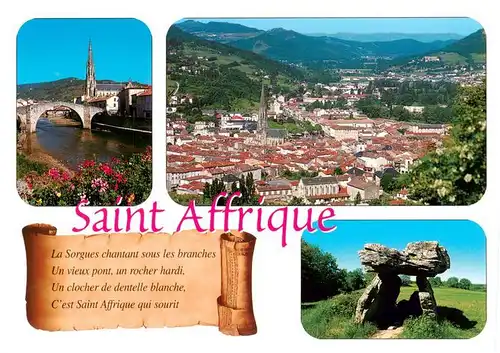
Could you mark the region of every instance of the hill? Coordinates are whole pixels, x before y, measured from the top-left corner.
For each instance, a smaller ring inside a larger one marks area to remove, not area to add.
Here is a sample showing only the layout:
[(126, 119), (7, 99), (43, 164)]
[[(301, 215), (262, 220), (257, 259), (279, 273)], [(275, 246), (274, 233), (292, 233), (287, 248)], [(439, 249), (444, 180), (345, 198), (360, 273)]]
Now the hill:
[(200, 104), (204, 107), (211, 107), (229, 110), (252, 110), (259, 101), (262, 80), (271, 85), (274, 93), (286, 93), (294, 89), (299, 82), (310, 79), (320, 82), (334, 82), (339, 79), (338, 75), (322, 70), (315, 71), (296, 67), (267, 58), (251, 51), (244, 50), (214, 41), (210, 41), (185, 32), (175, 25), (170, 28), (167, 37), (167, 85), (169, 94), (179, 85), (178, 94), (192, 94), (201, 98)]
[(440, 63), (428, 63), (427, 66), (446, 65), (484, 64), (486, 61), (486, 39), (484, 30), (482, 29), (471, 34), (460, 40), (450, 44), (438, 50), (432, 50), (426, 53), (419, 55), (414, 55), (400, 58), (389, 64), (392, 66), (400, 66), (402, 67), (416, 65), (421, 65), (421, 58), (424, 56), (436, 56), (440, 58)]
[(455, 41), (463, 38), (465, 36), (454, 33), (398, 33), (394, 32), (380, 33), (358, 33), (341, 32), (332, 34), (326, 33), (310, 33), (309, 36), (326, 37), (332, 37), (345, 40), (363, 42), (382, 42), (399, 40), (404, 39), (410, 39), (422, 42), (447, 41)]
[(486, 40), (485, 31), (481, 29), (458, 41), (447, 46), (440, 50), (438, 54), (447, 53), (452, 53), (457, 54), (465, 58), (470, 61), (476, 62), (481, 61), (485, 61), (486, 55)]
[(241, 39), (228, 44), (239, 48), (255, 52), (276, 60), (305, 63), (315, 61), (331, 60), (340, 62), (352, 60), (358, 60), (364, 57), (385, 57), (392, 58), (418, 54), (438, 50), (450, 44), (452, 41), (434, 41), (429, 43), (421, 42), (411, 39), (402, 39), (393, 41), (377, 42), (363, 42), (347, 40), (324, 36), (318, 37), (304, 35), (294, 31), (277, 28), (262, 33), (251, 38)]
[[(85, 80), (72, 77), (73, 78), (66, 78), (54, 81), (24, 84), (17, 85), (17, 98), (39, 100), (47, 100), (68, 102), (72, 102), (74, 98), (81, 96), (84, 92)], [(111, 80), (97, 80), (97, 83), (121, 83)], [(137, 81), (132, 83), (141, 85)]]
[(244, 26), (240, 24), (225, 22), (217, 22), (213, 21), (205, 23), (193, 20), (188, 20), (176, 24), (177, 27), (186, 32), (200, 37), (205, 39), (218, 41), (224, 43), (244, 38), (248, 38), (257, 35), (263, 31), (255, 28)]

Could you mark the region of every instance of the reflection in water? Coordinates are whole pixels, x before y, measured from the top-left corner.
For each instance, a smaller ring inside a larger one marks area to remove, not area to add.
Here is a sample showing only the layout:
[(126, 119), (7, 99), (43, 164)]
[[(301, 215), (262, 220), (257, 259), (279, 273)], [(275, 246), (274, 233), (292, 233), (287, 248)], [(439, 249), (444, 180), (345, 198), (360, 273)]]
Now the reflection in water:
[(90, 159), (95, 159), (102, 162), (108, 161), (113, 157), (129, 157), (131, 154), (145, 151), (146, 146), (151, 145), (151, 135), (147, 135), (135, 133), (116, 133), (96, 131), (92, 131), (78, 127), (68, 126), (59, 126), (55, 125), (47, 119), (40, 119), (37, 123), (36, 133), (31, 137), (37, 139), (38, 143), (45, 151), (71, 168), (75, 169), (83, 160)]

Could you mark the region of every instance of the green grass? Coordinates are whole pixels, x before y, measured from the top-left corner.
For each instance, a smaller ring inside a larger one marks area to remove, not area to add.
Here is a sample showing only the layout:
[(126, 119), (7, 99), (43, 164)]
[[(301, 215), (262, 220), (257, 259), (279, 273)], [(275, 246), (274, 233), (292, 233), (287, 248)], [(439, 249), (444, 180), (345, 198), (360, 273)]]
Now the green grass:
[[(453, 338), (472, 338), (479, 334), (483, 329), (486, 323), (486, 292), (465, 290), (456, 288), (438, 287), (433, 288), (437, 303), (443, 316), (449, 316), (450, 320), (442, 319), (441, 324), (446, 332), (446, 337)], [(474, 327), (465, 329), (454, 326), (453, 323), (461, 323), (463, 316), (457, 317), (458, 312), (449, 312), (453, 309), (457, 309), (463, 312), (464, 317), (469, 320), (476, 323)], [(410, 295), (417, 289), (414, 286), (402, 288), (398, 299), (409, 299)], [(411, 329), (409, 333), (405, 331), (403, 335), (413, 332)]]
[(486, 63), (486, 54), (482, 53), (473, 53), (472, 55), (471, 53), (471, 58), (473, 61), (473, 62), (478, 64), (482, 63)]
[(35, 172), (40, 175), (48, 171), (48, 167), (45, 164), (31, 160), (23, 154), (19, 153), (17, 155), (17, 163), (16, 178), (21, 179), (25, 177), (29, 173)]
[(439, 56), (444, 63), (454, 65), (458, 63), (458, 64), (462, 65), (467, 63), (467, 58), (457, 53), (440, 53)]
[(241, 65), (238, 66), (233, 67), (249, 75), (254, 74), (257, 70), (254, 66), (248, 65), (244, 63), (244, 59), (236, 55), (220, 55), (217, 51), (206, 48), (195, 47), (187, 45), (184, 48), (184, 56), (207, 57), (216, 57), (217, 59), (211, 62), (220, 65), (228, 65), (236, 62)]
[(302, 309), (302, 324), (306, 332), (313, 337), (318, 338), (365, 338), (370, 336), (376, 332), (376, 327), (371, 324), (358, 325), (354, 324), (352, 319), (355, 312), (356, 305), (361, 292), (354, 292), (347, 294), (341, 294), (331, 299), (309, 304), (303, 304)]
[[(454, 338), (472, 338), (479, 334), (484, 328), (486, 321), (486, 292), (472, 291), (453, 288), (437, 287), (434, 292), (438, 306), (438, 320), (426, 317), (412, 318), (405, 320), (400, 338), (409, 338), (413, 339), (426, 338), (430, 339), (435, 338), (439, 339)], [(357, 301), (362, 291), (338, 295), (330, 299), (314, 303), (302, 304), (302, 323), (305, 331), (315, 338), (369, 338), (378, 330), (373, 324), (356, 325), (353, 321)], [(402, 287), (398, 300), (408, 299), (416, 288), (412, 287)]]

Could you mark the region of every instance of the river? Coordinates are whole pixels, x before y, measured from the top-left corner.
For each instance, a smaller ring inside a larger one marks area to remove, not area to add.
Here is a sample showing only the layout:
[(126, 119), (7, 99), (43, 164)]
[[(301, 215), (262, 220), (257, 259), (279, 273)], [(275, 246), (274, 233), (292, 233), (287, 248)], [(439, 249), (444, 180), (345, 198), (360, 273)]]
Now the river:
[(87, 159), (95, 159), (102, 162), (108, 161), (113, 157), (129, 157), (131, 154), (145, 151), (146, 147), (151, 145), (151, 134), (131, 133), (117, 133), (101, 131), (92, 131), (75, 126), (61, 126), (55, 125), (47, 119), (41, 119), (37, 122), (36, 133), (32, 134), (31, 138), (36, 139), (36, 143), (46, 152), (72, 169), (76, 169), (81, 162)]

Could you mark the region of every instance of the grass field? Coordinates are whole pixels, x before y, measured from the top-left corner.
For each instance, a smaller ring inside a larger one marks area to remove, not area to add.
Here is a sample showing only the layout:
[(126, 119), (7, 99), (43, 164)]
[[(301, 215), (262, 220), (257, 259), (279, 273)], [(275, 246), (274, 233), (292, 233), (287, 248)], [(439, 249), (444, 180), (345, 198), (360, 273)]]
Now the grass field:
[(444, 63), (447, 64), (453, 65), (458, 64), (462, 65), (467, 63), (467, 58), (458, 54), (459, 53), (440, 53), (439, 56)]
[[(444, 339), (449, 338), (472, 338), (479, 334), (484, 328), (486, 321), (486, 292), (471, 291), (453, 288), (437, 287), (434, 291), (438, 307), (438, 319), (434, 320), (424, 317), (407, 319), (404, 323), (402, 333), (396, 338), (439, 338)], [(338, 295), (330, 299), (314, 303), (302, 304), (301, 314), (303, 327), (311, 336), (318, 338), (369, 338), (379, 331), (373, 324), (355, 325), (353, 319), (357, 301), (363, 290), (350, 293)], [(412, 286), (402, 288), (398, 300), (408, 299), (416, 288)]]

